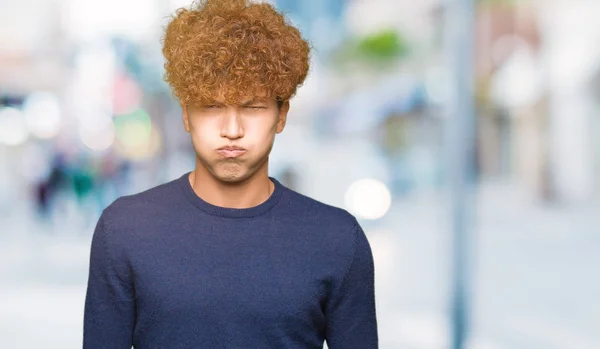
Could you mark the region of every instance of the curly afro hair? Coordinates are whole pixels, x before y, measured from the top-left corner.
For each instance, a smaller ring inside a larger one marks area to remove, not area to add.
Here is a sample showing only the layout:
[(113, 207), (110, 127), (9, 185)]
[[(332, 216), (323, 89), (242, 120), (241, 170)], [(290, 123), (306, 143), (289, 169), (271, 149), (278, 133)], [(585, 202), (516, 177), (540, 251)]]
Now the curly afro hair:
[(303, 84), (309, 69), (309, 44), (302, 37), (298, 29), (288, 23), (283, 15), (277, 12), (272, 5), (265, 3), (252, 3), (248, 0), (201, 0), (196, 6), (178, 9), (166, 27), (162, 51), (166, 61), (164, 78), (172, 88), (173, 95), (182, 105), (199, 104), (221, 99), (226, 103), (234, 105), (242, 102), (244, 98), (267, 94), (266, 97), (276, 97), (280, 103), (290, 100), (295, 94), (298, 87)]

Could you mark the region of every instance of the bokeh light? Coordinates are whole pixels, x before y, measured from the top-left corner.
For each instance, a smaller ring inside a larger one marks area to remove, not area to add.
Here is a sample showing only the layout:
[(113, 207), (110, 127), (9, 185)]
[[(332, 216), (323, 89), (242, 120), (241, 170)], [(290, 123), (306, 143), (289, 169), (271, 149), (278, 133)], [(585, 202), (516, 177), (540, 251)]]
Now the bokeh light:
[(29, 135), (24, 117), (22, 111), (13, 107), (4, 107), (0, 109), (0, 142), (6, 145), (13, 146), (21, 145), (27, 141)]
[(138, 160), (144, 159), (152, 156), (159, 150), (160, 144), (160, 136), (157, 129), (152, 126), (150, 117), (146, 111), (142, 109), (137, 109), (131, 113), (117, 116), (115, 120), (117, 143), (116, 148), (119, 153), (129, 159)]
[(363, 219), (374, 220), (381, 218), (387, 213), (391, 205), (391, 193), (385, 184), (375, 179), (363, 179), (355, 182), (350, 186), (345, 196), (345, 204), (347, 209), (352, 213)]
[(34, 135), (42, 139), (50, 139), (57, 136), (60, 131), (61, 127), (62, 118), (59, 99), (53, 94), (45, 92), (38, 92), (30, 95), (26, 100), (24, 104), (23, 110), (28, 129)]
[(79, 135), (83, 144), (91, 150), (96, 151), (102, 151), (106, 150), (113, 145), (116, 136), (115, 125), (109, 118), (106, 122), (97, 125), (97, 127), (92, 128), (82, 123), (79, 129)]

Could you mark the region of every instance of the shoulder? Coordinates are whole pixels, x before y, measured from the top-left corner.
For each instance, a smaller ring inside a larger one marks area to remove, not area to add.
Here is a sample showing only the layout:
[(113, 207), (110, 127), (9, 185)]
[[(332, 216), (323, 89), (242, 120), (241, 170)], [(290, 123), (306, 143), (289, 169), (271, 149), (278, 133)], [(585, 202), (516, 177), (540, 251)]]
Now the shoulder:
[(289, 223), (285, 221), (285, 226), (293, 226), (297, 227), (298, 234), (303, 240), (310, 241), (321, 253), (321, 255), (328, 259), (327, 263), (334, 265), (344, 264), (351, 259), (357, 245), (357, 240), (361, 238), (362, 230), (355, 216), (346, 210), (341, 208), (324, 203), (310, 197), (288, 189), (285, 202), (287, 215), (286, 219), (290, 219)]
[(319, 223), (320, 225), (328, 227), (335, 227), (337, 231), (351, 231), (354, 227), (358, 225), (357, 219), (349, 212), (345, 209), (327, 204), (310, 197), (302, 194), (290, 189), (287, 189), (287, 204), (295, 214), (306, 220)]
[(120, 226), (127, 222), (132, 222), (144, 220), (153, 217), (158, 217), (168, 215), (170, 211), (177, 208), (177, 205), (180, 201), (181, 194), (177, 179), (158, 185), (138, 193), (119, 197), (106, 207), (102, 213), (101, 219), (113, 226)]
[(366, 235), (358, 221), (351, 213), (344, 209), (327, 204), (290, 190), (288, 201), (294, 212), (301, 217), (299, 222), (302, 227), (302, 239), (309, 240), (314, 243), (315, 248), (321, 253), (311, 256), (317, 261), (317, 265), (329, 274), (335, 285), (340, 285), (350, 272), (351, 268), (368, 272), (372, 271), (373, 260), (370, 245)]
[(113, 251), (117, 259), (126, 255), (143, 241), (148, 241), (161, 232), (172, 223), (174, 212), (180, 209), (182, 200), (179, 185), (176, 179), (153, 187), (138, 193), (119, 197), (106, 207), (102, 212), (97, 225), (101, 229), (97, 229), (106, 240), (108, 245)]

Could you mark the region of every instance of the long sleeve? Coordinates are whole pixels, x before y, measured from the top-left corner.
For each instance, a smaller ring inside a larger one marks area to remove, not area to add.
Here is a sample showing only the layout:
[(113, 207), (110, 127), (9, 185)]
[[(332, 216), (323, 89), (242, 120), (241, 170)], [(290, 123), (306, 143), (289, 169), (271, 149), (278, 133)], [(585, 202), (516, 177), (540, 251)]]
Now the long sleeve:
[(132, 345), (133, 330), (135, 321), (135, 305), (131, 274), (126, 260), (117, 244), (112, 240), (104, 212), (96, 226), (92, 239), (90, 256), (89, 275), (85, 301), (83, 347), (85, 349), (130, 349)]
[(348, 270), (334, 289), (327, 305), (327, 317), (326, 340), (329, 349), (378, 349), (378, 337), (375, 305), (374, 282), (374, 264), (371, 249), (364, 232), (357, 223), (354, 227), (354, 254)]

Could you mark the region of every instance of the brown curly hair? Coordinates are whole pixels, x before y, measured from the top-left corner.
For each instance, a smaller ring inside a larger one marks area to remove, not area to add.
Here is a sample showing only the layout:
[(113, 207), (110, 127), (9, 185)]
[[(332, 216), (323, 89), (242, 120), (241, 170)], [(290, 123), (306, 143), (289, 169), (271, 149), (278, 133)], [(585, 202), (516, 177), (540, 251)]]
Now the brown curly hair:
[(192, 104), (201, 104), (221, 98), (228, 104), (240, 104), (244, 98), (265, 94), (269, 97), (276, 97), (280, 103), (291, 99), (308, 74), (310, 47), (297, 28), (288, 23), (283, 15), (276, 11), (272, 5), (265, 3), (252, 3), (248, 0), (201, 0), (197, 5), (177, 10), (166, 27), (162, 51), (166, 61), (164, 79), (171, 85), (173, 95), (184, 106)]

